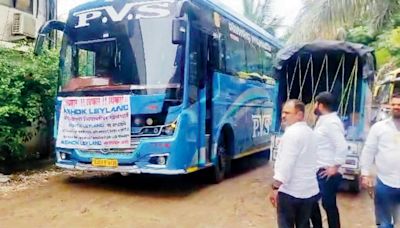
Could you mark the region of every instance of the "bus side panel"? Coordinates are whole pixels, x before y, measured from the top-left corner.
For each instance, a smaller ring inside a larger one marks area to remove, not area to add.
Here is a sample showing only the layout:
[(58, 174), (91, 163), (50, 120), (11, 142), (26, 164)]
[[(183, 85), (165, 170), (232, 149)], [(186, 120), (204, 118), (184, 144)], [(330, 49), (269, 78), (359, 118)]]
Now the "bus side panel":
[(215, 148), (223, 126), (227, 125), (232, 128), (234, 135), (234, 147), (233, 156), (238, 157), (242, 153), (250, 152), (252, 150), (263, 147), (268, 148), (270, 141), (270, 137), (269, 133), (273, 114), (273, 99), (274, 87), (257, 81), (247, 80), (225, 74), (215, 73), (213, 79), (213, 136), (212, 140), (214, 147), (212, 158), (215, 158)]
[(186, 169), (191, 166), (198, 166), (198, 154), (197, 147), (198, 124), (199, 124), (197, 115), (198, 111), (197, 106), (193, 105), (182, 112), (179, 119), (176, 131), (176, 137), (174, 141), (174, 145), (172, 148), (173, 150), (169, 159), (169, 168), (174, 169)]

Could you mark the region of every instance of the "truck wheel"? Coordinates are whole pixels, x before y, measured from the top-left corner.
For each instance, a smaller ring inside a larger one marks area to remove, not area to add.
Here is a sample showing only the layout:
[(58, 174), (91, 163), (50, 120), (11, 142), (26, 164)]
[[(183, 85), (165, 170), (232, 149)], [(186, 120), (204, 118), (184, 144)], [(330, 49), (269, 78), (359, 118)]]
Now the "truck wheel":
[(228, 149), (224, 135), (221, 135), (220, 139), (218, 140), (217, 151), (216, 162), (213, 168), (213, 177), (212, 182), (215, 183), (219, 183), (224, 180), (224, 178), (228, 176), (230, 172), (231, 162), (231, 160), (229, 156)]

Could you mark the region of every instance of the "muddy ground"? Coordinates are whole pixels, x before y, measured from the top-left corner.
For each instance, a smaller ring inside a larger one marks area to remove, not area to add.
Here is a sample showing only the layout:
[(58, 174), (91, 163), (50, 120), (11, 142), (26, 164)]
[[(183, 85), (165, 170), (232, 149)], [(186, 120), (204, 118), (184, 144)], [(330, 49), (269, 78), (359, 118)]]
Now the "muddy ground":
[[(276, 227), (276, 212), (266, 199), (269, 191), (272, 177), (272, 163), (268, 162), (265, 156), (253, 156), (234, 163), (233, 176), (219, 185), (209, 185), (204, 180), (207, 173), (203, 172), (192, 175), (174, 177), (156, 176), (126, 176), (65, 171), (52, 168), (33, 173), (15, 175), (11, 176), (11, 182), (4, 184), (0, 184), (0, 228), (23, 227), (127, 227), (234, 227)], [(365, 191), (357, 195), (344, 193), (340, 194), (339, 200), (342, 224), (343, 228), (362, 227), (374, 227), (373, 210), (373, 203)]]

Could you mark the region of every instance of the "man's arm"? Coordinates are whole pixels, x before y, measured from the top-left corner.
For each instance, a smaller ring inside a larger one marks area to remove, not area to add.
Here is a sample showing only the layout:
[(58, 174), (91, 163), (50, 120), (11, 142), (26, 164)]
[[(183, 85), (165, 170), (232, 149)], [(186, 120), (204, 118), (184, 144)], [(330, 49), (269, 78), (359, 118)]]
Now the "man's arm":
[(344, 133), (344, 129), (342, 123), (333, 123), (328, 130), (328, 133), (331, 140), (334, 146), (335, 152), (334, 161), (335, 159), (335, 165), (338, 167), (344, 164), (345, 164), (346, 156), (347, 156), (348, 144), (345, 138)]
[(300, 132), (288, 131), (282, 139), (280, 146), (281, 146), (278, 157), (275, 164), (274, 173), (274, 183), (279, 183), (284, 184), (290, 182), (293, 172), (293, 168), (295, 164), (300, 151), (299, 147), (301, 143), (298, 139)]
[(361, 171), (361, 175), (365, 176), (369, 176), (370, 174), (370, 168), (372, 165), (374, 161), (376, 155), (378, 151), (378, 128), (375, 124), (370, 130), (366, 141), (365, 142), (364, 147), (361, 154), (360, 163)]
[(372, 199), (374, 194), (373, 187), (374, 183), (373, 179), (370, 174), (370, 168), (372, 165), (374, 161), (375, 157), (378, 152), (378, 142), (379, 144), (378, 135), (378, 128), (375, 124), (370, 130), (366, 141), (365, 142), (363, 150), (361, 154), (360, 162), (361, 172), (361, 185), (368, 190), (369, 195), (370, 195)]
[(347, 153), (347, 146), (348, 148), (347, 142), (344, 136), (344, 129), (342, 123), (332, 122), (328, 122), (330, 123), (326, 126), (326, 133), (329, 139), (333, 145), (334, 147), (334, 162), (333, 166), (327, 167), (325, 167), (325, 170), (320, 173), (319, 176), (323, 178), (328, 177), (335, 175), (339, 172), (339, 167), (344, 164), (346, 159)]
[(270, 192), (269, 199), (273, 206), (277, 208), (278, 200), (278, 191), (281, 185), (290, 182), (292, 176), (293, 170), (297, 157), (299, 153), (297, 135), (298, 133), (291, 131), (287, 131), (283, 136), (279, 145), (279, 150), (277, 158), (275, 162), (273, 182), (271, 188), (272, 186), (272, 191)]
[(272, 190), (269, 195), (269, 199), (272, 205), (276, 208), (278, 203), (278, 191), (280, 187), (282, 184), (282, 182), (275, 180), (274, 181), (272, 184)]

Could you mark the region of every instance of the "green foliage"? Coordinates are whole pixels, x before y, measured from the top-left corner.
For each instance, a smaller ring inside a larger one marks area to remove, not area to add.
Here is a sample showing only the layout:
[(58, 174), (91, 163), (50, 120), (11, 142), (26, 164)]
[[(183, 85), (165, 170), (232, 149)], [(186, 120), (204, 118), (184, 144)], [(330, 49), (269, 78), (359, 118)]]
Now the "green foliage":
[(361, 43), (367, 45), (368, 45), (375, 41), (376, 39), (376, 37), (371, 34), (367, 27), (363, 26), (357, 26), (357, 27), (349, 29), (348, 34), (347, 32), (346, 40), (356, 43)]
[(0, 47), (0, 160), (9, 159), (22, 159), (28, 157), (23, 147), (23, 143), (31, 138), (32, 134), (28, 129), (50, 121), (52, 120), (54, 105), (54, 99), (56, 90), (58, 67), (58, 54), (54, 51), (47, 51), (41, 56), (37, 57), (33, 55), (31, 47), (27, 52), (23, 52)]
[(243, 6), (243, 13), (245, 17), (246, 17), (261, 27), (268, 32), (272, 34), (274, 34), (276, 29), (280, 27), (282, 24), (282, 18), (273, 15), (272, 5), (273, 1), (271, 0), (265, 0), (261, 1), (253, 0), (242, 0)]
[(370, 31), (374, 34), (378, 33), (392, 21), (396, 23), (398, 21), (394, 15), (400, 11), (400, 0), (342, 0), (338, 1), (326, 0), (306, 0), (308, 1), (303, 1), (304, 5), (293, 27), (290, 31), (291, 35), (289, 39), (290, 42), (298, 42), (311, 41), (317, 39), (338, 39), (339, 34), (342, 29), (347, 30), (356, 27), (361, 24), (368, 27)]
[(400, 46), (400, 28), (396, 28), (390, 31), (390, 44), (395, 48), (399, 48)]
[(400, 0), (343, 0), (339, 1), (325, 0), (308, 0), (303, 1), (304, 5), (293, 27), (290, 31), (289, 42), (298, 42), (311, 41), (315, 39), (334, 39), (345, 40), (357, 43), (361, 43), (375, 48), (376, 52), (378, 67), (382, 69), (400, 67)]
[(392, 14), (390, 18), (390, 20), (391, 24), (395, 27), (400, 26), (400, 12), (396, 12)]
[(376, 54), (377, 63), (378, 67), (381, 67), (387, 63), (392, 59), (392, 56), (390, 52), (387, 48), (381, 48), (377, 50), (376, 49), (375, 56)]
[(400, 28), (396, 27), (388, 26), (381, 30), (375, 41), (369, 44), (369, 45), (374, 47), (376, 50), (376, 56), (378, 67), (381, 68), (387, 64), (391, 65), (393, 67), (400, 67)]

